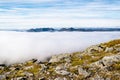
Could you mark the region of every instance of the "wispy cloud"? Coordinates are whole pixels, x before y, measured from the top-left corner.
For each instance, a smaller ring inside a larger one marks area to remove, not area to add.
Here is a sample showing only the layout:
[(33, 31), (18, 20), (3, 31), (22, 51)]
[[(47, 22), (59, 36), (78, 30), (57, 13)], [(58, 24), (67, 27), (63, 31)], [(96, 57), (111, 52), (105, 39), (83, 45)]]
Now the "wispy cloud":
[[(1, 0), (0, 3), (0, 25), (3, 26), (7, 26), (5, 25), (12, 26), (16, 26), (17, 28), (17, 25), (26, 26), (36, 26), (36, 25), (40, 27), (43, 26), (59, 26), (61, 25), (68, 26), (71, 24), (75, 25), (73, 26), (101, 26), (99, 25), (106, 26), (120, 26), (120, 24), (118, 23), (120, 20), (120, 0), (65, 0), (67, 1), (61, 0), (23, 0), (11, 0), (13, 1), (5, 0)], [(109, 22), (113, 22), (109, 24), (107, 24), (107, 23)], [(8, 23), (9, 24), (4, 24), (4, 23)], [(32, 23), (29, 23), (30, 22)], [(35, 24), (32, 24), (33, 23)], [(84, 22), (84, 25), (83, 24)], [(87, 24), (89, 25), (86, 25)]]

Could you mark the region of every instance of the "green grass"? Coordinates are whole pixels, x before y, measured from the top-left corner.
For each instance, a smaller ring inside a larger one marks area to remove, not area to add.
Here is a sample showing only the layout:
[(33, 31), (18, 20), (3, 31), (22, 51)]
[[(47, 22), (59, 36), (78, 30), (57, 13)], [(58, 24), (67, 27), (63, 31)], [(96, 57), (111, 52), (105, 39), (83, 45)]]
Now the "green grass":
[(108, 46), (106, 47), (111, 47), (117, 44), (120, 44), (120, 39), (116, 39), (118, 40), (113, 40), (103, 44), (104, 45)]

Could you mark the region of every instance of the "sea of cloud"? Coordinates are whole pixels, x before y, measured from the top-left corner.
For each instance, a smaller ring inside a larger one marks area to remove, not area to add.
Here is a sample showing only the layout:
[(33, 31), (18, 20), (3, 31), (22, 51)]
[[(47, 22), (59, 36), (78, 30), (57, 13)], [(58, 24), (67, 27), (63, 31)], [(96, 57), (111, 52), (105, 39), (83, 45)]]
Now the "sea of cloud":
[(70, 53), (78, 51), (82, 51), (83, 50), (91, 45), (100, 44), (98, 43), (105, 42), (111, 40), (120, 38), (120, 32), (42, 32), (38, 33), (30, 32), (16, 32), (4, 31), (0, 31), (0, 64), (11, 64), (15, 63), (22, 62), (35, 58), (41, 61), (43, 61), (50, 57), (50, 56), (63, 53)]

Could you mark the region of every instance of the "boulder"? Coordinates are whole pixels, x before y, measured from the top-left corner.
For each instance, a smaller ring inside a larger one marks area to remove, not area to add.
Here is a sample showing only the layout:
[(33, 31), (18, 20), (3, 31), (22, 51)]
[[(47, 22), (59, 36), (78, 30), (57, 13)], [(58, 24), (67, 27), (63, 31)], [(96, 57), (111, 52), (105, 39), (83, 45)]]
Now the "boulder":
[(103, 47), (102, 49), (99, 45), (94, 45), (86, 49), (85, 53), (86, 53), (90, 54), (95, 52), (99, 52), (103, 51)]
[(120, 61), (120, 54), (118, 53), (119, 54), (108, 56), (103, 57), (101, 60), (100, 60), (91, 64), (92, 67), (97, 66), (102, 67), (100, 68), (111, 66), (113, 63), (118, 62)]
[(70, 54), (62, 54), (60, 55), (59, 55), (55, 56), (57, 55), (52, 56), (52, 58), (48, 61), (51, 62), (59, 62), (63, 60), (70, 62)]

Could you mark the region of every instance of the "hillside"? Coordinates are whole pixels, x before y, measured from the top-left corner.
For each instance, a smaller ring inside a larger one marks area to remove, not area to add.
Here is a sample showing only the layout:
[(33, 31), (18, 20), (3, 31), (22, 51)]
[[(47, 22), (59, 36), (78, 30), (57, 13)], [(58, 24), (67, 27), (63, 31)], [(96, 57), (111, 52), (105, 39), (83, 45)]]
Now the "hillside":
[(36, 59), (33, 59), (24, 63), (20, 63), (14, 64), (7, 66), (3, 64), (0, 65), (0, 80), (120, 80), (120, 39), (116, 39), (118, 40), (113, 40), (108, 42), (99, 44), (97, 45), (93, 45), (89, 47), (84, 51), (80, 52), (76, 52), (71, 54), (65, 54), (55, 55), (50, 58), (47, 62), (41, 62)]

